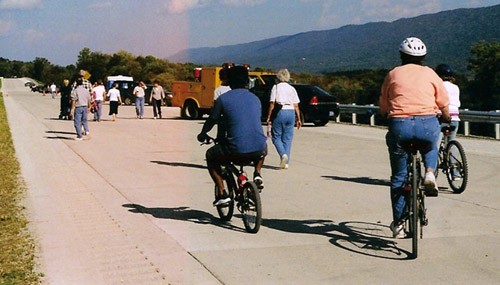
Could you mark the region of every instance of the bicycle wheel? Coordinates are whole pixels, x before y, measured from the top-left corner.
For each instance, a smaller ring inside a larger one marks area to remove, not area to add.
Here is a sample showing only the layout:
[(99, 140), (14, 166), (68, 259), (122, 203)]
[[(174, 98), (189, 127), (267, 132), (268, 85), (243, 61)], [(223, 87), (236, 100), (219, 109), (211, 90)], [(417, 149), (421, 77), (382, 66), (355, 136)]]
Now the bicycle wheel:
[(242, 192), (241, 201), (240, 199), (243, 220), (246, 231), (250, 233), (258, 233), (262, 220), (262, 209), (260, 196), (259, 191), (257, 185), (253, 182), (247, 182), (243, 187)]
[(412, 156), (412, 189), (410, 197), (410, 212), (409, 216), (410, 224), (410, 233), (412, 240), (412, 257), (417, 259), (418, 247), (418, 211), (419, 207), (418, 202), (419, 202), (418, 198), (420, 175), (420, 164), (417, 160), (417, 153)]
[(468, 178), (468, 166), (464, 150), (460, 143), (454, 140), (449, 142), (446, 150), (446, 154), (445, 158), (448, 165), (447, 173), (446, 174), (448, 182), (454, 193), (462, 193), (465, 189), (467, 184)]
[[(221, 220), (226, 221), (230, 221), (233, 215), (234, 209), (234, 195), (236, 187), (236, 185), (233, 177), (232, 174), (224, 174), (223, 177), (224, 183), (227, 190), (230, 198), (232, 198), (230, 202), (223, 205), (216, 206), (218, 214)], [(218, 188), (216, 185), (215, 187), (215, 194), (216, 196), (218, 192)]]

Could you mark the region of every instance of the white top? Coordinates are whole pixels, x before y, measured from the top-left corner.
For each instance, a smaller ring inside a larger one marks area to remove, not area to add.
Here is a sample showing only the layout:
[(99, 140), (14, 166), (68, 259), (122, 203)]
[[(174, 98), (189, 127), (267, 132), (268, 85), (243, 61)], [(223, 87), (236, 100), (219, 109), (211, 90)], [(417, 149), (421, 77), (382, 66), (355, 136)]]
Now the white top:
[(133, 93), (136, 97), (141, 98), (145, 96), (145, 92), (144, 88), (140, 86), (136, 86), (133, 91)]
[(274, 85), (271, 91), (270, 98), (270, 103), (275, 101), (280, 104), (283, 105), (282, 109), (294, 109), (294, 104), (298, 104), (300, 101), (297, 92), (295, 88), (289, 84), (285, 82), (281, 82), (275, 85)]
[(50, 87), (50, 88), (52, 92), (56, 92), (57, 88), (55, 84), (52, 84)]
[(220, 85), (222, 86), (217, 87), (214, 91), (214, 101), (221, 95), (232, 89), (228, 86)]
[(94, 100), (98, 100), (102, 101), (104, 98), (105, 91), (105, 87), (102, 85), (98, 85), (92, 89), (92, 94), (94, 98)]
[(450, 102), (449, 105), (449, 112), (452, 119), (452, 121), (460, 121), (459, 116), (459, 108), (461, 104), (460, 101), (459, 97), (460, 95), (460, 91), (458, 86), (448, 81), (444, 81), (443, 84), (448, 94)]
[(114, 89), (110, 89), (108, 93), (109, 101), (119, 101), (120, 95), (120, 91), (118, 89), (112, 88)]

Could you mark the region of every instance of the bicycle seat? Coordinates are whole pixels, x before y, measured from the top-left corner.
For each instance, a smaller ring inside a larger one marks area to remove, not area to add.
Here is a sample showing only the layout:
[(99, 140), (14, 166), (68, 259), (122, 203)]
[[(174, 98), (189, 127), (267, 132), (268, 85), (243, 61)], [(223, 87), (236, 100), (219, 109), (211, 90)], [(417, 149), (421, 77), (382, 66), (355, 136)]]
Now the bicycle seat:
[(402, 142), (401, 146), (405, 151), (410, 152), (413, 154), (414, 154), (419, 150), (427, 148), (429, 148), (429, 142), (415, 139), (414, 140), (410, 140)]
[(232, 160), (232, 162), (234, 165), (241, 166), (247, 166), (253, 164), (254, 164), (254, 159), (245, 157), (246, 158), (236, 158)]

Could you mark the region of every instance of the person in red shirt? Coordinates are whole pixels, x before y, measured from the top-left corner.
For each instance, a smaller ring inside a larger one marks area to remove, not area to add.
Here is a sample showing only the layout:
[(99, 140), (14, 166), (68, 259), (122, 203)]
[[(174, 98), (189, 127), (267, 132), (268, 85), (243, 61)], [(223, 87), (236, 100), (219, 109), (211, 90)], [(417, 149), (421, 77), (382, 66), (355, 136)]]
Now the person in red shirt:
[(403, 218), (405, 205), (403, 190), (407, 173), (407, 165), (408, 155), (402, 146), (406, 141), (417, 140), (421, 142), (422, 146), (419, 150), (422, 155), (426, 171), (424, 181), (425, 192), (427, 196), (437, 196), (438, 192), (434, 173), (434, 169), (437, 164), (437, 149), (436, 144), (440, 129), (437, 114), (441, 110), (443, 121), (449, 121), (450, 117), (448, 109), (449, 99), (441, 78), (431, 68), (421, 65), (427, 53), (426, 45), (420, 39), (413, 37), (408, 37), (400, 44), (399, 51), (402, 64), (389, 72), (385, 79), (381, 89), (381, 94), (379, 105), (381, 113), (388, 116), (388, 131), (386, 138), (391, 164), (391, 196), (393, 219), (390, 227), (395, 238), (405, 237)]

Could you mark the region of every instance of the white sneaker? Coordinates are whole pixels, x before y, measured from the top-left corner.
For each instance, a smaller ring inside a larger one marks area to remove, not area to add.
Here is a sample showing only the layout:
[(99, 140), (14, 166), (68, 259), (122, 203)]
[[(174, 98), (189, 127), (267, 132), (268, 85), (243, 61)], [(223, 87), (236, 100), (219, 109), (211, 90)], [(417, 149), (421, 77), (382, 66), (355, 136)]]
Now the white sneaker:
[(404, 224), (402, 223), (396, 226), (394, 226), (394, 222), (393, 221), (390, 225), (390, 228), (393, 234), (393, 238), (401, 239), (406, 237), (406, 234), (404, 228)]
[(424, 186), (425, 195), (430, 197), (434, 197), (438, 196), (438, 190), (434, 174), (433, 172), (426, 172), (423, 184)]
[(285, 154), (284, 153), (281, 157), (280, 166), (281, 169), (285, 169), (287, 165), (288, 159), (287, 155)]

